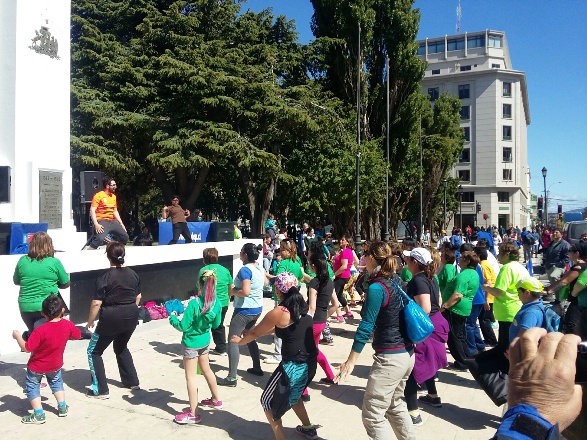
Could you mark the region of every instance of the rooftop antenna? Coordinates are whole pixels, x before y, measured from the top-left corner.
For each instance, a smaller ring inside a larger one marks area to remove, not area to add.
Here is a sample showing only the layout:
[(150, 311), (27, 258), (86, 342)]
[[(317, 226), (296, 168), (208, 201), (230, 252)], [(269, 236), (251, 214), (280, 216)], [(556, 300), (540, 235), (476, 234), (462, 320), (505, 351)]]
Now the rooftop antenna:
[(460, 27), (462, 15), (462, 11), (461, 4), (460, 0), (458, 1), (458, 5), (456, 9), (457, 20), (456, 29), (456, 33), (459, 34), (460, 32)]

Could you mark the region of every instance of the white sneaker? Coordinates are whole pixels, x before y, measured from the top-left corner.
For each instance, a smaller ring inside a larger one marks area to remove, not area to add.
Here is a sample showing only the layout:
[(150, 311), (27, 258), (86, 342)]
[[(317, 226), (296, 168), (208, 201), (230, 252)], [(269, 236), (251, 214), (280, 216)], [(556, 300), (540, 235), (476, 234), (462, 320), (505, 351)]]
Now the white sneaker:
[(273, 356), (269, 357), (267, 357), (263, 362), (267, 364), (278, 364), (282, 361), (279, 360)]

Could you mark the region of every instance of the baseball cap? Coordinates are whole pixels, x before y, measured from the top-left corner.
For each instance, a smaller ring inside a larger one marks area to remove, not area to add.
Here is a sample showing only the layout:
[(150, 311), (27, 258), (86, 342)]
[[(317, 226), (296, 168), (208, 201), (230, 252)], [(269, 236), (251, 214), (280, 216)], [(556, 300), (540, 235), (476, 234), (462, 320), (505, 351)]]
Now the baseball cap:
[(543, 291), (543, 287), (542, 283), (535, 278), (531, 277), (526, 277), (519, 281), (516, 286), (518, 289), (522, 289), (527, 290), (533, 292), (541, 292)]
[(428, 265), (433, 262), (430, 252), (424, 248), (419, 247), (413, 249), (410, 251), (404, 250), (403, 253), (406, 256), (413, 258), (420, 263), (424, 265)]

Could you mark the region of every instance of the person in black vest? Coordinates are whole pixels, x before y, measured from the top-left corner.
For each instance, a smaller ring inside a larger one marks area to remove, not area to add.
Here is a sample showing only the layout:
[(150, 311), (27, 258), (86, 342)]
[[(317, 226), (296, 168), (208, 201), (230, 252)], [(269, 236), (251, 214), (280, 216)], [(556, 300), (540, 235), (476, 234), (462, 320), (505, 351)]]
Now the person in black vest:
[(362, 411), (362, 419), (369, 438), (377, 439), (384, 438), (391, 438), (391, 428), (399, 440), (415, 440), (415, 433), (412, 421), (403, 397), (407, 380), (414, 366), (414, 346), (407, 336), (403, 314), (403, 305), (398, 289), (401, 281), (397, 274), (397, 263), (390, 246), (383, 241), (374, 241), (364, 254), (367, 273), (371, 274), (368, 282), (369, 286), (362, 314), (362, 320), (356, 332), (353, 345), (347, 360), (339, 366), (340, 373), (335, 378), (336, 384), (345, 379), (353, 370), (359, 355), (373, 332), (374, 363), (371, 368), (363, 400)]

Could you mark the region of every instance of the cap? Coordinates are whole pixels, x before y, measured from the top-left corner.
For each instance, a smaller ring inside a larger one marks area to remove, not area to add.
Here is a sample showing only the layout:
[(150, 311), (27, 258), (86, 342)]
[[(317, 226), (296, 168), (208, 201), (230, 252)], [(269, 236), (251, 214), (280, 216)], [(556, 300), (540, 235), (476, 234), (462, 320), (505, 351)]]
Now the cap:
[(298, 285), (298, 281), (294, 274), (287, 272), (283, 272), (276, 276), (275, 281), (276, 290), (282, 293), (288, 292), (290, 288)]
[(441, 231), (442, 234), (446, 234), (446, 231), (444, 230)]
[(433, 262), (430, 252), (424, 248), (418, 247), (410, 251), (404, 250), (403, 253), (406, 256), (413, 258), (420, 263), (424, 265), (428, 265)]
[(541, 292), (543, 291), (543, 287), (542, 283), (535, 278), (531, 277), (527, 277), (522, 279), (517, 283), (516, 287), (519, 289), (521, 288), (532, 292)]

